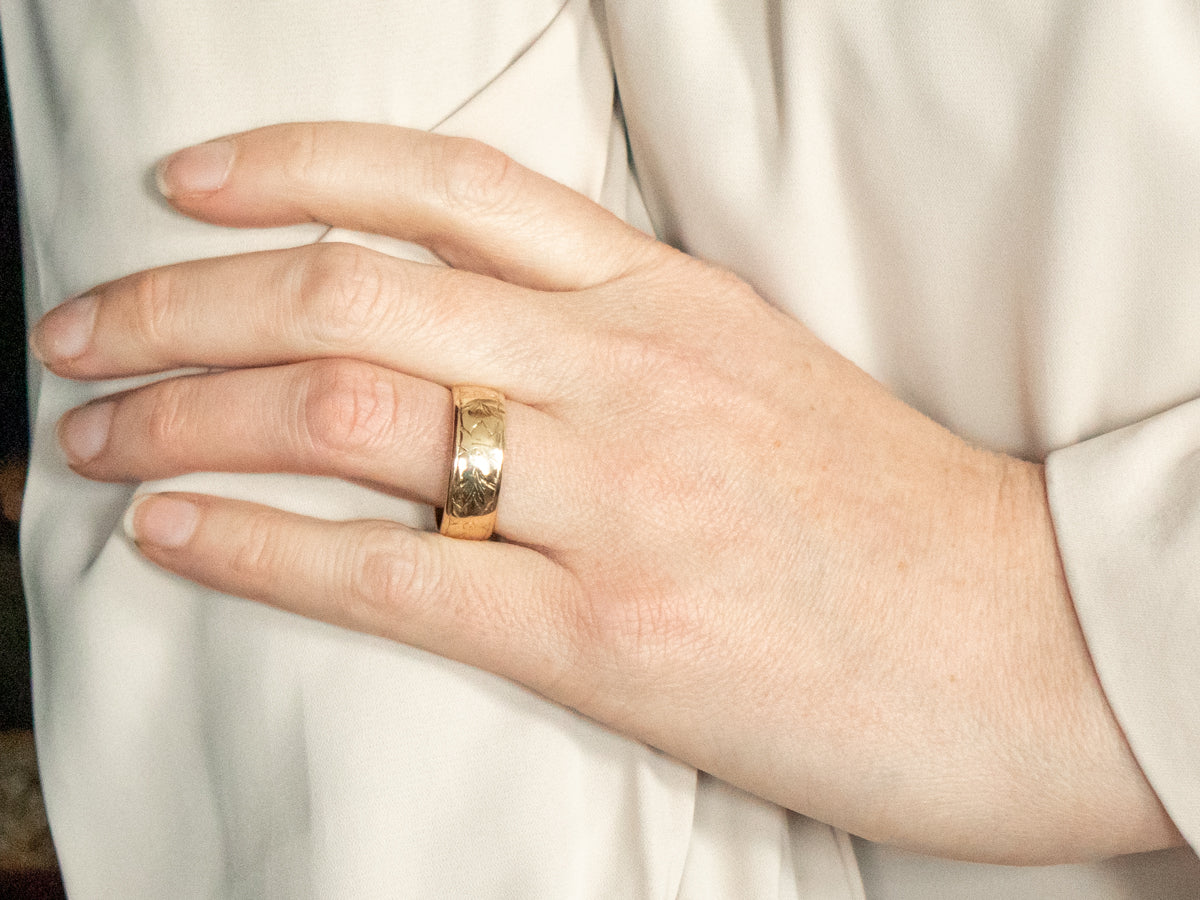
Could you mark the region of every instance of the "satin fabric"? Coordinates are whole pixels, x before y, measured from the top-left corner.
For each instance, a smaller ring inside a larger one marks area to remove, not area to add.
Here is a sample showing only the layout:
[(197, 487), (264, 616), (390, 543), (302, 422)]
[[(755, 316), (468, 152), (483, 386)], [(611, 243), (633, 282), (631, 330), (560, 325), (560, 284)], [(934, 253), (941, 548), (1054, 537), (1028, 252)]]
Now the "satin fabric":
[[(336, 238), (422, 259), (417, 247), (316, 227), (234, 232), (184, 220), (155, 196), (149, 173), (160, 156), (192, 142), (275, 121), (334, 118), (389, 122), (482, 138), (693, 252), (729, 266), (906, 399), (972, 441), (1049, 462), (1054, 511), (1073, 592), (1101, 677), (1143, 766), (1186, 836), (1200, 841), (1199, 665), (1189, 646), (1200, 612), (1188, 570), (1197, 540), (1192, 468), (1200, 377), (1197, 324), (1200, 129), (1198, 11), (1194, 2), (793, 2), (699, 0), (439, 3), (129, 0), (84, 4), (5, 0), (0, 6), (18, 142), (30, 320), (91, 283), (176, 260)], [(482, 672), (199, 589), (141, 562), (119, 531), (132, 487), (91, 484), (70, 473), (53, 443), (52, 424), (70, 406), (124, 385), (79, 385), (31, 372), (35, 435), (23, 539), (33, 641), (39, 754), (54, 833), (71, 896), (357, 898), (410, 896), (847, 898), (866, 897), (1167, 897), (1200, 895), (1200, 865), (1188, 850), (1076, 867), (1024, 870), (946, 863), (868, 845), (749, 796)], [(206, 474), (169, 483), (336, 518), (370, 515), (427, 525), (429, 512), (332, 479)]]

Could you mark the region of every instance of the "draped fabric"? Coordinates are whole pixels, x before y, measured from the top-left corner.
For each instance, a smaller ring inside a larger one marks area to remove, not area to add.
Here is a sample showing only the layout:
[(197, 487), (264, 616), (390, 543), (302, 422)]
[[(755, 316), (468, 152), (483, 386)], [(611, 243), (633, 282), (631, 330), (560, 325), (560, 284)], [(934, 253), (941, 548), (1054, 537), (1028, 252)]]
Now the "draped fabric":
[[(214, 136), (279, 121), (351, 118), (479, 137), (690, 251), (730, 267), (905, 399), (976, 443), (1048, 462), (1056, 523), (1075, 601), (1106, 690), (1152, 783), (1192, 844), (1200, 843), (1200, 692), (1200, 601), (1189, 564), (1200, 545), (1195, 447), (1200, 446), (1200, 240), (1200, 10), (1188, 0), (982, 0), (836, 3), (831, 0), (562, 0), (316, 3), (311, 0), (101, 0), (91, 3), (2, 0), (0, 10), (17, 137), (30, 320), (91, 284), (170, 261), (329, 240), (350, 240), (425, 260), (418, 247), (313, 225), (261, 231), (220, 229), (181, 218), (157, 198), (149, 172), (165, 153)], [(1083, 866), (1022, 870), (948, 863), (872, 846), (747, 795), (484, 672), (198, 588), (142, 562), (119, 527), (134, 486), (89, 483), (70, 472), (54, 445), (53, 424), (66, 408), (128, 384), (82, 385), (31, 372), (35, 440), (22, 535), (33, 644), (36, 726), (46, 799), (67, 885), (74, 897), (521, 897), (854, 898), (881, 897), (1145, 898), (1200, 895), (1200, 866), (1190, 849)], [(162, 482), (334, 518), (382, 516), (426, 526), (429, 511), (332, 478), (202, 474)]]

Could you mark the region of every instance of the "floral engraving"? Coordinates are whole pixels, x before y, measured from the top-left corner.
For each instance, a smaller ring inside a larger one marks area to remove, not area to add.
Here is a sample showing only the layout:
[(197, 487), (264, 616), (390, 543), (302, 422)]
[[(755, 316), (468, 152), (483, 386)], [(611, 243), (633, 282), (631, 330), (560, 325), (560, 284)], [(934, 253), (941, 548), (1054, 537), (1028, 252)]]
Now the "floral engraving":
[(502, 401), (486, 398), (478, 398), (461, 403), (458, 419), (457, 448), (452, 479), (455, 484), (445, 513), (457, 518), (467, 518), (492, 514), (496, 510), (504, 448), (504, 409)]

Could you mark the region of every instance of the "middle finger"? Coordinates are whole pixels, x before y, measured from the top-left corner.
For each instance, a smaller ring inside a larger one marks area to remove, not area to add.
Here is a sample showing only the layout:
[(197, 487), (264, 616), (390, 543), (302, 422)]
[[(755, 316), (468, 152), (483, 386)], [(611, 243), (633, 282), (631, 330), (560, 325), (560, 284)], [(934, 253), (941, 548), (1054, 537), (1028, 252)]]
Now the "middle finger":
[(397, 259), (353, 244), (323, 243), (303, 247), (187, 262), (150, 270), (108, 283), (49, 312), (33, 331), (34, 351), (54, 373), (74, 379), (108, 379), (194, 366), (230, 368), (269, 365), (322, 357), (355, 357), (443, 384), (484, 383), (531, 404), (548, 401), (547, 386), (564, 387), (572, 372), (570, 322), (561, 295), (537, 292), (469, 272)]

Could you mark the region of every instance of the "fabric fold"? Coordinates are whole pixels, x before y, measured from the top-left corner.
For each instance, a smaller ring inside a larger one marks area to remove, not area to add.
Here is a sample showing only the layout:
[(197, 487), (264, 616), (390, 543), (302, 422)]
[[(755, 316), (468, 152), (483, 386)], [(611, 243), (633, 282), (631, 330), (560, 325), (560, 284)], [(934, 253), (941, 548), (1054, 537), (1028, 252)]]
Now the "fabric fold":
[(1173, 820), (1193, 846), (1200, 846), (1200, 664), (1200, 578), (1196, 577), (1200, 550), (1200, 492), (1200, 403), (1198, 399), (1141, 422), (1051, 453), (1047, 461), (1047, 482), (1058, 538), (1075, 607), (1102, 684), (1138, 760)]

